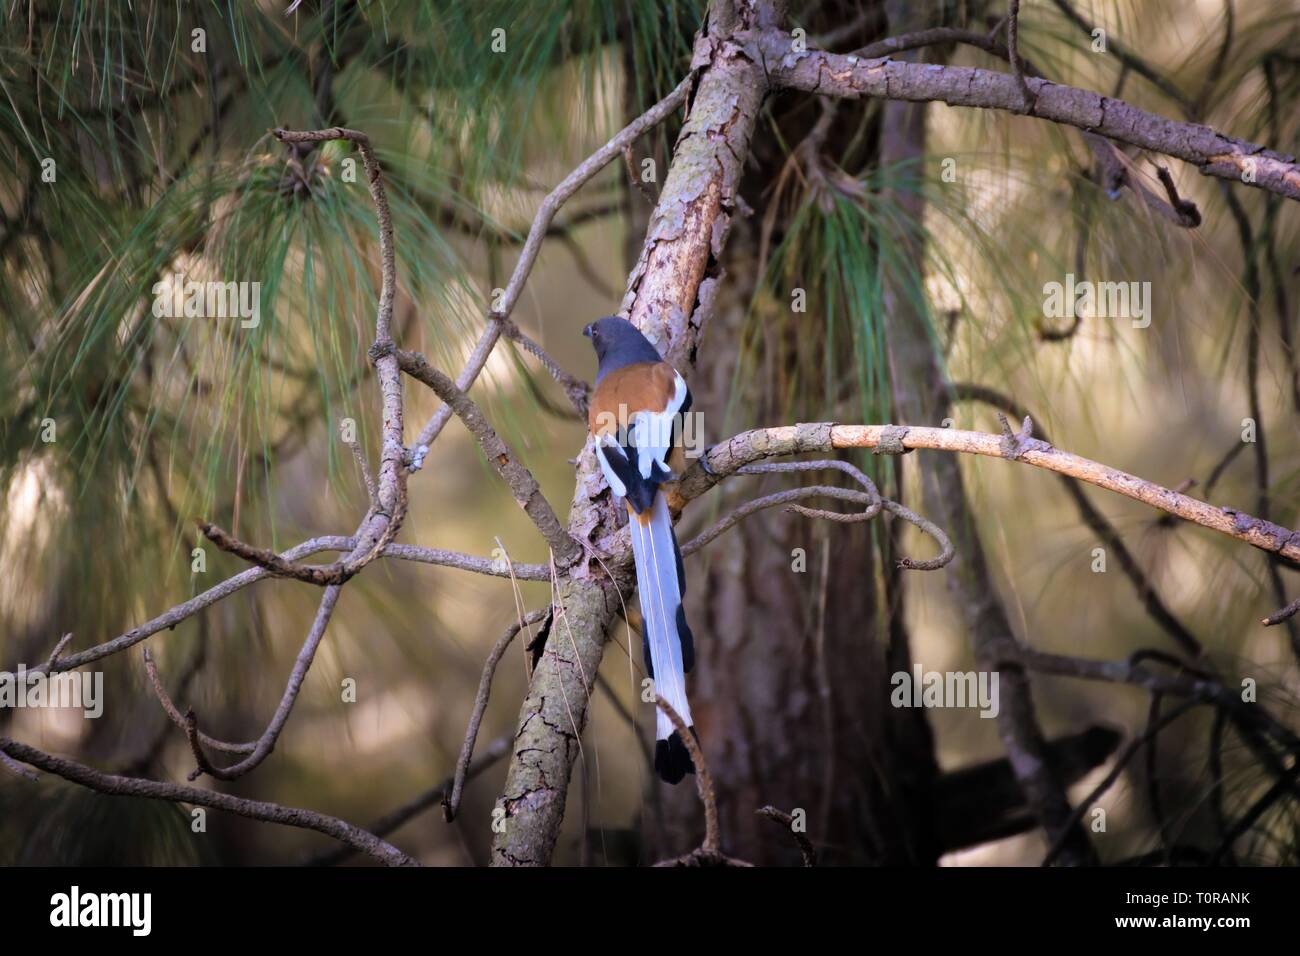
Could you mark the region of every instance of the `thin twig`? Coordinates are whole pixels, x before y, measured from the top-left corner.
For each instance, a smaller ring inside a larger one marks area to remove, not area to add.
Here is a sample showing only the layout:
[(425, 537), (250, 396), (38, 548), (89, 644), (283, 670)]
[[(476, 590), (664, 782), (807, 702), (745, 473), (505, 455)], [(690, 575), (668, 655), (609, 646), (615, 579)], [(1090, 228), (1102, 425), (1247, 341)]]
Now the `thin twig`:
[(650, 188), (636, 172), (632, 145), (628, 144), (623, 151), (623, 156), (630, 181), (653, 208), (658, 205), (658, 198)]
[(423, 355), (401, 350), (398, 354), (399, 365), (403, 372), (432, 389), (461, 420), (479, 444), (488, 462), (506, 483), (517, 503), (550, 546), (560, 564), (567, 568), (582, 556), (584, 550), (569, 534), (542, 493), (535, 478), (493, 428), (476, 404), (446, 375), (429, 364)]
[(266, 729), (258, 739), (252, 753), (235, 765), (223, 769), (212, 765), (205, 755), (194, 711), (190, 709), (185, 716), (185, 728), (198, 768), (190, 773), (189, 779), (193, 780), (203, 773), (225, 781), (238, 779), (257, 767), (270, 755), (289, 717), (321, 641), (326, 631), (341, 590), (339, 586), (326, 587), (311, 629), (299, 653), (276, 711)]
[[(1190, 162), (1203, 174), (1231, 183), (1243, 184), (1300, 201), (1300, 166), (1287, 155), (1192, 122), (1179, 122), (1093, 92), (1035, 78), (1026, 80), (1034, 99), (1028, 115)], [(855, 55), (840, 55), (811, 50), (799, 57), (791, 57), (789, 34), (769, 30), (758, 37), (775, 87), (825, 95), (943, 103), (954, 106), (1021, 111), (1021, 92), (1015, 76), (977, 68), (936, 67), (931, 64), (879, 59), (863, 60)]]
[(1025, 77), (1024, 69), (1019, 56), (1018, 47), (1018, 25), (1020, 0), (1009, 0), (1007, 19), (1007, 46), (1009, 62), (1021, 92), (1025, 113), (1031, 112), (1033, 98)]
[[(1122, 571), (1131, 583), (1148, 614), (1176, 643), (1193, 656), (1200, 656), (1204, 648), (1191, 632), (1172, 612), (1162, 600), (1153, 583), (1114, 527), (1092, 504), (1078, 481), (1071, 477), (1061, 475), (1062, 486), (1073, 501), (1083, 523), (1088, 526), (1118, 563)], [(989, 387), (970, 383), (954, 383), (949, 388), (950, 395), (957, 401), (978, 401), (992, 406), (1019, 418), (1028, 417), (1028, 412), (1011, 398)], [(1039, 438), (1046, 442), (1049, 438), (1040, 430)]]
[(459, 808), (461, 797), (481, 722), (489, 700), (492, 681), (498, 664), (517, 634), (527, 625), (539, 622), (552, 610), (548, 607), (527, 613), (521, 621), (510, 625), (493, 646), (485, 662), (475, 700), (454, 774), (451, 788), (442, 798), (443, 816), (448, 823), (454, 820)]
[(1262, 619), (1262, 624), (1266, 626), (1274, 626), (1288, 620), (1300, 611), (1300, 598), (1297, 598), (1283, 608)]
[(364, 452), (359, 443), (354, 440), (345, 443), (351, 451), (358, 466), (367, 493), (367, 497), (372, 506), (378, 507), (378, 502), (375, 482)]
[[(1062, 834), (1078, 825), (1089, 808), (1093, 806), (1118, 779), (1131, 759), (1144, 744), (1155, 739), (1157, 733), (1200, 702), (1196, 700), (1188, 700), (1161, 716), (1159, 720), (1149, 725), (1143, 734), (1132, 739), (1118, 756), (1106, 776), (1072, 812), (1069, 825)], [(1043, 859), (1042, 866), (1050, 866), (1062, 850), (1065, 840), (1059, 836)]]
[[(448, 777), (435, 786), (427, 790), (375, 821), (367, 830), (379, 837), (385, 837), (394, 832), (422, 812), (438, 804), (452, 785), (454, 778)], [(465, 780), (472, 780), (511, 752), (511, 736), (504, 735), (493, 740), (470, 766), (465, 774)], [(341, 846), (302, 861), (304, 866), (333, 866), (345, 861), (357, 851), (348, 846)]]
[(656, 863), (657, 867), (678, 866), (725, 866), (748, 867), (753, 865), (730, 857), (721, 852), (716, 801), (712, 779), (698, 742), (676, 710), (661, 695), (656, 695), (655, 701), (658, 708), (669, 718), (688, 751), (695, 768), (697, 789), (705, 809), (705, 836), (700, 847), (681, 857)]
[[(77, 653), (28, 670), (29, 674), (59, 672), (78, 668), (126, 650), (157, 633), (175, 628), (178, 624), (245, 587), (272, 576), (265, 568), (258, 567), (245, 570), (117, 637)], [(403, 544), (390, 544), (382, 552), (381, 557), (454, 568), (483, 575), (507, 578), (511, 573), (497, 566), (492, 560), (458, 552)], [(350, 552), (356, 547), (356, 538), (347, 536), (322, 536), (302, 542), (280, 555), (288, 560), (298, 560), (323, 551)], [(513, 564), (514, 575), (521, 580), (540, 581), (549, 580), (549, 566), (538, 564)]]
[[(164, 711), (177, 727), (188, 731), (186, 716), (180, 713), (163, 686), (154, 661), (147, 646), (142, 649), (145, 668), (152, 687)], [(209, 748), (229, 753), (246, 754), (252, 753), (256, 748), (256, 743), (232, 743), (213, 738), (200, 732), (198, 738), (203, 745)]]
[(789, 830), (800, 849), (805, 867), (814, 867), (818, 864), (815, 847), (805, 834), (794, 829), (794, 818), (788, 813), (773, 806), (769, 805), (758, 809), (756, 813)]

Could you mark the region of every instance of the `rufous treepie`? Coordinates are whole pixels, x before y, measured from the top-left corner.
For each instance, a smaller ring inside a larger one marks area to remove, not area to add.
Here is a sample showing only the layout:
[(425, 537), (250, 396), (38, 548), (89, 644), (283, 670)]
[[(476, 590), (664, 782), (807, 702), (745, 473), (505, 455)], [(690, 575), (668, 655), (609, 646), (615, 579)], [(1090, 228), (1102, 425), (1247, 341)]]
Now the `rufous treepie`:
[[(656, 691), (674, 708), (694, 734), (693, 722), (685, 690), (685, 675), (694, 665), (693, 636), (687, 624), (682, 605), (685, 583), (683, 564), (661, 484), (676, 477), (684, 465), (681, 432), (683, 417), (691, 407), (692, 397), (681, 375), (661, 357), (653, 344), (629, 321), (612, 315), (588, 324), (582, 333), (591, 339), (599, 364), (589, 408), (590, 439), (603, 474), (613, 494), (627, 505), (635, 562), (637, 590), (642, 613), (643, 656)], [(660, 778), (673, 785), (695, 770), (688, 750), (665, 713), (657, 711), (655, 769)]]

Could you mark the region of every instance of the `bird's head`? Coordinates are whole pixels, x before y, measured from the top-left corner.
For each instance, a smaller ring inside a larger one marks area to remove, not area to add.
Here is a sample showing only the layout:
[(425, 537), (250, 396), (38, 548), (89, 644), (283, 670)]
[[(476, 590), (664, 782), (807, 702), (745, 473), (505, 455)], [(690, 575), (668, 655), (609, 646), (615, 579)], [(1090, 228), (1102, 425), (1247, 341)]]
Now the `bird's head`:
[(603, 359), (608, 355), (625, 352), (641, 354), (649, 343), (632, 323), (618, 316), (608, 316), (596, 320), (584, 327), (582, 334), (590, 339), (598, 359)]

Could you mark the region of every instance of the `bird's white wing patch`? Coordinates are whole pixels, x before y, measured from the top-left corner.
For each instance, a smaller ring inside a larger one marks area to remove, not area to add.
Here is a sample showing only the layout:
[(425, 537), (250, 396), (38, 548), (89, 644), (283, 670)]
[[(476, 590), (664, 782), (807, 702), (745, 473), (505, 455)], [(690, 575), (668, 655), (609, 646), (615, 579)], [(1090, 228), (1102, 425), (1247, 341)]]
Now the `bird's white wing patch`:
[[(617, 441), (612, 435), (606, 434), (601, 438), (591, 437), (596, 457), (601, 470), (612, 492), (616, 497), (623, 498), (627, 496), (627, 489), (623, 481), (619, 479), (607, 460), (604, 448), (607, 445), (614, 448), (618, 448)], [(621, 448), (616, 453), (622, 455)]]
[(687, 392), (686, 383), (679, 373), (675, 373), (675, 393), (661, 412), (640, 411), (631, 417), (630, 441), (637, 449), (638, 466), (642, 477), (648, 479), (655, 461), (668, 472), (667, 458), (673, 441), (673, 428), (676, 417), (686, 398)]

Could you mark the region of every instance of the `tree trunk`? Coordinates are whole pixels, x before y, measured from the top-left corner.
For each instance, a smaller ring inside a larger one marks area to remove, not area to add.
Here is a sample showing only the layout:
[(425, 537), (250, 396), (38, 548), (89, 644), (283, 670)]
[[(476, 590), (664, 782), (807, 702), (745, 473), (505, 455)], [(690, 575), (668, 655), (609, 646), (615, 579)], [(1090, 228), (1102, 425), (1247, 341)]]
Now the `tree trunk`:
[[(723, 846), (728, 853), (758, 864), (798, 865), (802, 857), (791, 835), (754, 812), (768, 803), (788, 812), (803, 810), (807, 835), (819, 849), (819, 863), (932, 864), (937, 858), (928, 806), (936, 766), (925, 712), (889, 707), (890, 673), (911, 668), (907, 637), (902, 625), (901, 576), (891, 572), (888, 591), (880, 591), (871, 528), (861, 525), (834, 525), (773, 510), (739, 525), (706, 553), (688, 559), (688, 609), (697, 638), (698, 661), (690, 686), (692, 708), (717, 795)], [(773, 120), (781, 135), (754, 142), (742, 192), (755, 213), (735, 223), (701, 366), (691, 385), (710, 437), (775, 422), (821, 418), (824, 408), (793, 407), (760, 376), (736, 377), (738, 351), (749, 321), (764, 321), (749, 312), (760, 268), (760, 232), (787, 156), (784, 147), (802, 142), (819, 114), (807, 101), (773, 103)], [(655, 856), (676, 856), (700, 844), (702, 821), (695, 789), (679, 787), (664, 795), (666, 829), (650, 842)], [(854, 135), (857, 119), (846, 109), (845, 121), (832, 124), (822, 149), (837, 156)], [(836, 3), (821, 11), (820, 29), (853, 22), (857, 4)], [(805, 341), (824, 343), (828, 330), (813, 305), (798, 332)], [(780, 476), (762, 485), (765, 492), (792, 485), (797, 476)], [(744, 408), (743, 420), (727, 421), (727, 406)], [(756, 497), (758, 479), (745, 479), (744, 496)], [(778, 245), (783, 231), (779, 215), (769, 244)]]
[[(729, 231), (731, 213), (758, 112), (768, 88), (762, 63), (710, 22), (697, 41), (693, 65), (700, 69), (688, 119), (680, 135), (640, 259), (630, 277), (622, 310), (674, 365), (688, 374), (716, 285), (717, 260)], [(496, 826), (491, 857), (494, 865), (545, 865), (550, 862), (563, 818), (569, 781), (609, 629), (620, 606), (619, 592), (632, 592), (630, 538), (588, 450), (580, 456), (568, 530), (603, 551), (617, 580), (611, 581), (600, 564), (586, 561), (562, 578), (554, 599), (557, 613), (522, 706), (506, 783), (496, 806), (504, 812)], [(741, 29), (772, 27), (776, 22), (775, 6), (761, 0), (735, 6)]]

